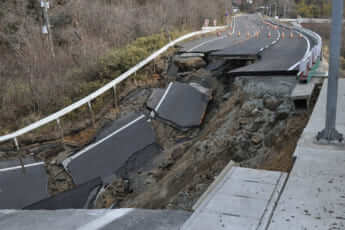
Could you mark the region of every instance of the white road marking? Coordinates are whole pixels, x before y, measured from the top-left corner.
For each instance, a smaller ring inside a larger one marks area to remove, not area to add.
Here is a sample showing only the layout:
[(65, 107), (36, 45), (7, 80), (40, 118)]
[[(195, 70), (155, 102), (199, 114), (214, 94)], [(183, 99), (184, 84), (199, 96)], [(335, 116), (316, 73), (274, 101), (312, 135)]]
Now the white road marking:
[[(0, 169), (0, 172), (12, 171), (13, 170), (22, 169), (22, 166), (21, 165), (17, 166), (8, 168)], [(24, 168), (34, 167), (35, 166), (44, 165), (44, 162), (37, 162), (39, 163), (35, 163), (24, 165)]]
[[(190, 52), (207, 44), (215, 41), (220, 40), (227, 38), (226, 34), (225, 36), (218, 37), (204, 42), (186, 51), (189, 52)], [(236, 25), (236, 17), (235, 15), (233, 22), (234, 22), (233, 29), (231, 33), (232, 34), (234, 34)]]
[(297, 33), (301, 34), (303, 38), (305, 39), (307, 43), (307, 47), (304, 57), (299, 61), (295, 64), (291, 66), (288, 70), (291, 71), (295, 69), (301, 62), (303, 60), (306, 58), (310, 50), (310, 44), (309, 39), (306, 38), (305, 35), (302, 34), (303, 33), (298, 32)]
[(205, 45), (206, 44), (219, 40), (223, 39), (227, 36), (223, 36), (221, 37), (217, 37), (217, 38), (206, 41), (186, 51), (189, 52), (190, 52), (200, 47)]
[(137, 122), (145, 118), (145, 115), (142, 115), (140, 116), (134, 120), (125, 125), (111, 134), (96, 142), (88, 146), (76, 154), (66, 159), (62, 162), (63, 166), (67, 169), (68, 164), (73, 160), (79, 157), (91, 149), (102, 143), (108, 139), (126, 129)]
[(155, 109), (155, 110), (157, 113), (161, 105), (165, 99), (168, 94), (168, 93), (170, 90), (173, 84), (173, 82), (169, 83), (167, 90), (164, 92), (164, 94), (161, 99), (157, 105)]

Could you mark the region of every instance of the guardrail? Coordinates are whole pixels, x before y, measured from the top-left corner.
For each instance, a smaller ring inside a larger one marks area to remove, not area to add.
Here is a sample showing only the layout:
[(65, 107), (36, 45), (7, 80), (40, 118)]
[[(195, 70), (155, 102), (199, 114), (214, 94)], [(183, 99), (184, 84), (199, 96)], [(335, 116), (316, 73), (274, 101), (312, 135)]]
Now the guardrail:
[(135, 73), (165, 52), (170, 48), (174, 46), (178, 43), (195, 36), (213, 32), (217, 30), (228, 28), (225, 26), (222, 27), (208, 27), (200, 31), (190, 33), (179, 38), (169, 43), (165, 46), (154, 53), (139, 63), (135, 66), (119, 76), (101, 88), (92, 93), (86, 97), (72, 104), (57, 112), (27, 126), (14, 132), (0, 137), (0, 143), (6, 141), (13, 140), (13, 141), (18, 151), (20, 147), (19, 144), (18, 137), (23, 135), (45, 125), (54, 121), (56, 121), (59, 128), (62, 129), (60, 121), (60, 118), (77, 109), (84, 105), (88, 105), (91, 114), (93, 114), (91, 101), (103, 94), (109, 90), (113, 90), (116, 96), (116, 86), (123, 81)]
[(316, 45), (312, 47), (311, 48), (306, 54), (299, 64), (299, 71), (298, 76), (300, 77), (299, 81), (306, 81), (308, 77), (309, 72), (313, 65), (319, 60), (321, 60), (322, 56), (322, 38), (316, 33), (310, 30), (300, 27), (301, 28), (296, 27), (295, 29), (300, 31), (300, 32), (305, 34), (316, 41)]
[[(291, 67), (290, 66), (289, 70), (293, 70), (298, 67), (298, 71), (299, 80), (302, 81), (306, 81), (308, 78), (309, 71), (310, 71), (312, 67), (316, 62), (322, 58), (322, 38), (316, 33), (301, 26), (289, 26), (283, 25), (279, 23), (275, 23), (283, 27), (289, 28), (294, 30), (301, 34), (307, 42), (308, 43), (308, 47), (306, 52), (304, 56), (301, 60)], [(306, 35), (314, 40), (316, 44), (315, 46), (311, 47), (310, 46), (308, 38), (304, 37)]]
[[(329, 18), (296, 18), (298, 19), (290, 18), (280, 18), (282, 19), (278, 19), (282, 22), (289, 22), (306, 23), (321, 23), (319, 24), (327, 23), (331, 23), (331, 19)], [(345, 20), (343, 20), (343, 22), (344, 24)]]

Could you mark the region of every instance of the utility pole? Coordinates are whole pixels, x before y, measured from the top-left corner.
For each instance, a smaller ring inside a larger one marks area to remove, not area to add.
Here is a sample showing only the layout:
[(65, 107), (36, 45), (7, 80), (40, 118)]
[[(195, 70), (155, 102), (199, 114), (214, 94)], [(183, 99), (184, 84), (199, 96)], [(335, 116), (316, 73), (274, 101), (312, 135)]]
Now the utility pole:
[(48, 9), (50, 8), (49, 0), (41, 0), (41, 7), (43, 12), (43, 16), (44, 24), (42, 29), (42, 33), (48, 35), (48, 40), (52, 57), (56, 57), (55, 56), (54, 46), (52, 38), (51, 27), (48, 13)]
[(335, 126), (336, 124), (336, 120), (338, 89), (339, 62), (341, 43), (342, 29), (343, 7), (343, 0), (332, 0), (332, 19), (330, 47), (329, 70), (328, 84), (327, 95), (326, 120), (325, 125), (325, 129), (318, 133), (317, 137), (316, 137), (318, 141), (326, 141), (327, 143), (336, 142), (343, 142), (344, 138), (342, 134), (337, 131)]

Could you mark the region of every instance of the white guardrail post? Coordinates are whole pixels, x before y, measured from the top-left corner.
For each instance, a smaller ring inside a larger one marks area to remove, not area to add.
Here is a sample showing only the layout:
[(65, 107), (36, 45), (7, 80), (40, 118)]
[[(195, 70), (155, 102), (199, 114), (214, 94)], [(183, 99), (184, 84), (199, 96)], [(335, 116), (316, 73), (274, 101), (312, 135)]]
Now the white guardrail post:
[(316, 33), (302, 27), (294, 27), (298, 32), (306, 35), (310, 37), (316, 41), (316, 45), (309, 50), (306, 54), (304, 58), (300, 61), (299, 68), (299, 73), (300, 81), (304, 81), (307, 80), (308, 74), (314, 63), (319, 59), (321, 60), (322, 50), (322, 38)]
[[(310, 37), (316, 41), (316, 45), (314, 47), (310, 48), (308, 44), (308, 49), (305, 54), (305, 55), (296, 67), (298, 67), (299, 73), (298, 72), (299, 80), (303, 81), (307, 80), (308, 74), (314, 63), (317, 62), (318, 58), (322, 59), (322, 38), (316, 33), (310, 30), (304, 28), (300, 26), (292, 26), (294, 27), (287, 26), (280, 24), (280, 26), (287, 27), (290, 29), (294, 29), (296, 31), (303, 37), (306, 39), (305, 35), (306, 35)], [(283, 19), (282, 21), (287, 21)]]
[(88, 101), (88, 106), (92, 122), (93, 127), (96, 127), (95, 115), (92, 107), (91, 101)]
[(114, 85), (113, 88), (113, 101), (114, 99), (113, 104), (114, 108), (117, 108), (118, 104), (117, 96), (116, 85)]
[(219, 26), (217, 27), (210, 27), (204, 28), (200, 31), (190, 33), (183, 36), (169, 43), (139, 63), (135, 66), (119, 76), (101, 88), (92, 93), (86, 97), (66, 107), (61, 110), (38, 121), (33, 123), (26, 127), (18, 130), (12, 133), (6, 135), (0, 136), (0, 143), (13, 140), (14, 143), (17, 150), (19, 150), (20, 146), (18, 141), (18, 137), (54, 121), (58, 122), (62, 117), (86, 104), (88, 104), (89, 109), (91, 114), (92, 123), (95, 124), (95, 118), (91, 103), (91, 101), (99, 96), (112, 89), (114, 93), (114, 104), (116, 107), (118, 103), (117, 99), (116, 86), (123, 81), (138, 71), (165, 52), (170, 48), (174, 46), (178, 43), (195, 36), (209, 33), (221, 29), (226, 29), (228, 26)]
[(16, 137), (13, 139), (14, 141), (15, 146), (18, 152), (20, 149), (19, 143), (17, 137)]
[(64, 149), (66, 149), (64, 138), (64, 133), (60, 119), (58, 119), (56, 120), (57, 124), (60, 134), (61, 141), (63, 145)]

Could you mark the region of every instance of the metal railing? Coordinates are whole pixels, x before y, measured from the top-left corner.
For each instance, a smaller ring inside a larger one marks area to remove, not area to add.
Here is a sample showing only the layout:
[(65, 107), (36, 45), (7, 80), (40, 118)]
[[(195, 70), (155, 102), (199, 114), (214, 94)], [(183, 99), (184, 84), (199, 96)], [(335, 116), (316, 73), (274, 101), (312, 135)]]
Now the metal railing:
[[(307, 42), (308, 43), (306, 52), (303, 58), (298, 62), (294, 65), (289, 68), (289, 70), (293, 70), (298, 67), (298, 76), (303, 80), (305, 79), (313, 65), (317, 62), (318, 59), (321, 59), (322, 53), (322, 38), (316, 33), (301, 26), (289, 26), (283, 25), (279, 23), (273, 22), (274, 23), (280, 26), (297, 31)], [(307, 36), (314, 40), (316, 45), (315, 44), (312, 48), (310, 45), (309, 39), (305, 36)]]
[(301, 28), (296, 27), (296, 30), (298, 30), (302, 33), (307, 35), (316, 41), (316, 45), (310, 48), (309, 52), (307, 52), (303, 59), (300, 62), (299, 67), (299, 71), (298, 75), (301, 76), (307, 76), (309, 72), (312, 67), (317, 61), (318, 60), (322, 58), (322, 38), (316, 33), (307, 29), (301, 27)]
[[(122, 74), (118, 77), (101, 88), (92, 93), (86, 97), (72, 104), (57, 112), (12, 133), (0, 136), (0, 143), (6, 141), (13, 140), (16, 147), (19, 151), (19, 144), (18, 137), (23, 135), (54, 121), (57, 122), (57, 126), (61, 129), (61, 124), (60, 119), (64, 116), (73, 111), (87, 104), (92, 114), (92, 100), (102, 95), (109, 90), (113, 90), (115, 96), (116, 94), (116, 87), (117, 85), (131, 76), (172, 47), (178, 43), (195, 36), (213, 32), (220, 29), (225, 29), (226, 26), (223, 27), (210, 27), (204, 28), (200, 31), (190, 33), (179, 38), (171, 42), (148, 57), (129, 70)], [(307, 50), (306, 54), (302, 60), (298, 63), (296, 63), (299, 67), (299, 74), (307, 74), (313, 63), (319, 58), (321, 58), (322, 41), (321, 37), (317, 34), (311, 31), (304, 28), (299, 28), (295, 26), (293, 28), (301, 33), (306, 34), (316, 40), (316, 45), (311, 49)]]
[(92, 106), (91, 102), (96, 98), (102, 95), (109, 90), (113, 90), (116, 96), (116, 86), (123, 81), (134, 74), (142, 68), (158, 57), (165, 52), (170, 48), (174, 46), (178, 43), (195, 36), (213, 32), (220, 29), (225, 29), (226, 26), (221, 27), (210, 27), (204, 28), (200, 31), (190, 33), (183, 36), (169, 43), (165, 46), (154, 53), (139, 63), (135, 66), (119, 76), (115, 79), (108, 83), (106, 85), (87, 96), (80, 100), (66, 107), (61, 110), (42, 119), (27, 126), (12, 133), (0, 136), (0, 143), (3, 142), (13, 140), (13, 141), (18, 151), (20, 149), (18, 138), (19, 137), (34, 130), (54, 121), (57, 122), (58, 127), (62, 129), (60, 119), (64, 116), (77, 109), (87, 104), (92, 114)]

